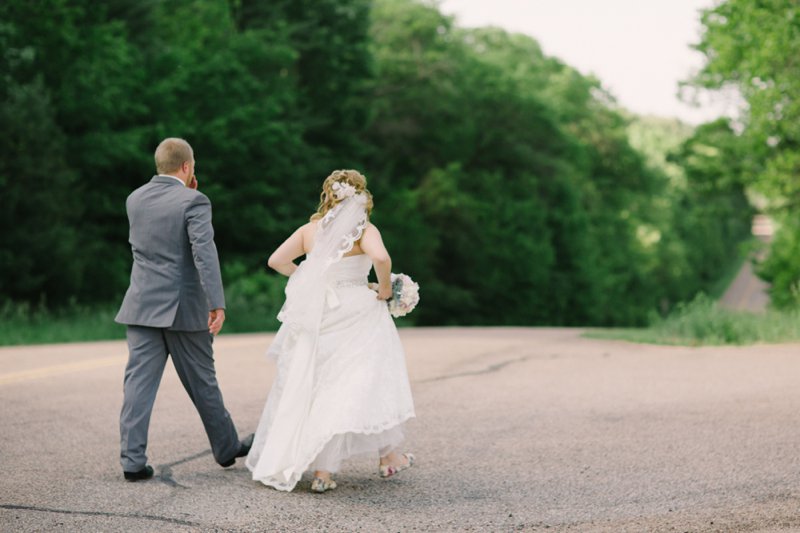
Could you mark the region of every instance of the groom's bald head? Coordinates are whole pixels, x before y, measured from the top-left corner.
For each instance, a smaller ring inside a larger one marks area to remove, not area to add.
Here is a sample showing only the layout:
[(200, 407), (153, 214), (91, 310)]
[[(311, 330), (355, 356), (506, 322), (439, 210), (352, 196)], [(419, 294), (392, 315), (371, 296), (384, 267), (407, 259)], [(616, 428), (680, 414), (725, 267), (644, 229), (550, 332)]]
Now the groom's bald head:
[(194, 163), (193, 151), (188, 142), (183, 139), (177, 138), (165, 138), (158, 146), (155, 152), (155, 161), (156, 169), (159, 174), (166, 174), (173, 173), (180, 169), (184, 162)]

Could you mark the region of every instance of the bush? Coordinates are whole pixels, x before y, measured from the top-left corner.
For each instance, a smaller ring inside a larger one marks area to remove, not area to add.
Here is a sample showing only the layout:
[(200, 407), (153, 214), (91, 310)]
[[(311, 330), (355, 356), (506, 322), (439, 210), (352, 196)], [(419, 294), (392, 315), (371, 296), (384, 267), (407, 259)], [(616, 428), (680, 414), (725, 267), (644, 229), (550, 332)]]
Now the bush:
[(246, 267), (238, 262), (227, 266), (223, 270), (232, 281), (226, 283), (225, 287), (226, 303), (226, 320), (224, 328), (225, 333), (233, 333), (267, 331), (276, 331), (280, 324), (276, 317), (282, 306), (285, 298), (284, 291), (287, 278), (277, 274), (271, 274), (264, 272), (247, 272)]

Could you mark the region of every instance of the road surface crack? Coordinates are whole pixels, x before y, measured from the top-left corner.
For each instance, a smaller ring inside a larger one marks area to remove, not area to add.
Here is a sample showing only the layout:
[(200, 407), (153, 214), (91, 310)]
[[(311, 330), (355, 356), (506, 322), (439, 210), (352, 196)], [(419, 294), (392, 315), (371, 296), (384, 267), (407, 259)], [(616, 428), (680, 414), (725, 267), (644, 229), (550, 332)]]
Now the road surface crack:
[(19, 505), (9, 504), (0, 504), (0, 508), (4, 509), (52, 513), (61, 514), (87, 516), (95, 516), (137, 519), (154, 521), (186, 526), (197, 527), (202, 526), (199, 523), (167, 517), (134, 513), (120, 513), (96, 511), (85, 511), (65, 509), (59, 509)]
[(209, 449), (203, 451), (167, 464), (161, 465), (158, 466), (159, 473), (158, 477), (160, 481), (172, 487), (175, 487), (187, 489), (188, 487), (179, 483), (173, 478), (172, 467), (206, 456), (213, 452)]
[(459, 372), (441, 375), (417, 381), (415, 383), (426, 383), (435, 382), (458, 378), (471, 376), (484, 375), (500, 371), (506, 367), (514, 364), (523, 363), (535, 358), (538, 354), (530, 354), (503, 361), (489, 365), (484, 368), (476, 370)]

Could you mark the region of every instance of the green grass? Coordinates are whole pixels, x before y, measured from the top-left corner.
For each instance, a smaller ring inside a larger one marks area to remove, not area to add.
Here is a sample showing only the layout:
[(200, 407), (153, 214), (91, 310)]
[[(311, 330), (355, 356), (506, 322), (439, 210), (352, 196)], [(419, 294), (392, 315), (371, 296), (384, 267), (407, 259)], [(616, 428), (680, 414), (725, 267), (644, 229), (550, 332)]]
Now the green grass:
[(42, 306), (34, 307), (24, 304), (12, 304), (7, 302), (0, 309), (0, 345), (18, 345), (121, 339), (125, 337), (125, 328), (113, 321), (117, 308), (107, 306), (100, 308), (86, 307), (72, 304), (59, 311), (50, 311)]
[[(636, 329), (626, 328), (591, 330), (584, 335), (591, 338), (625, 340), (630, 342), (682, 345), (709, 345), (770, 343), (800, 341), (800, 311), (788, 312), (771, 311), (761, 314), (729, 311), (719, 308), (711, 298), (701, 295), (689, 304), (679, 306), (665, 318), (654, 316), (649, 327)], [(7, 303), (0, 307), (0, 345), (36, 344), (121, 339), (125, 337), (125, 327), (113, 322), (117, 305), (90, 307), (73, 304), (55, 312), (44, 308)], [(279, 325), (275, 317), (283, 302), (285, 279), (260, 273), (250, 275), (239, 273), (239, 278), (226, 285), (227, 313), (224, 333), (233, 333), (275, 331)], [(398, 326), (413, 324), (399, 321)]]
[[(125, 326), (115, 323), (114, 318), (118, 309), (118, 305), (94, 307), (82, 306), (74, 304), (63, 309), (52, 311), (40, 306), (35, 308), (25, 304), (17, 305), (7, 303), (0, 308), (0, 346), (80, 342), (125, 339)], [(277, 312), (275, 303), (266, 308), (241, 298), (235, 298), (228, 305), (223, 333), (234, 333), (276, 331), (280, 324), (275, 317)]]
[(592, 330), (584, 335), (590, 338), (622, 340), (641, 343), (696, 346), (705, 345), (742, 345), (758, 343), (776, 343), (800, 341), (800, 311), (777, 311), (771, 310), (764, 313), (755, 313), (731, 311), (721, 308), (712, 300), (701, 294), (693, 302), (679, 306), (665, 318), (653, 318), (650, 327), (636, 329), (628, 328)]
[[(37, 306), (7, 302), (0, 306), (0, 346), (77, 342), (125, 339), (125, 326), (113, 322), (120, 302), (90, 306), (73, 303), (56, 310), (47, 309), (43, 303)], [(239, 278), (226, 285), (226, 320), (222, 333), (234, 333), (276, 331), (280, 323), (275, 319), (284, 299), (285, 278), (258, 273), (247, 275), (239, 272)]]

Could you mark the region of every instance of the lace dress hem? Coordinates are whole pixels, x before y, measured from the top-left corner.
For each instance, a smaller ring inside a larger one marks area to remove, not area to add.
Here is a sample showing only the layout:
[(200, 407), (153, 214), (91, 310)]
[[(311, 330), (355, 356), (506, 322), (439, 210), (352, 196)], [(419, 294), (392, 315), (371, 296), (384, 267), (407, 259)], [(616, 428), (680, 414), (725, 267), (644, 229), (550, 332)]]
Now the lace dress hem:
[[(346, 434), (369, 435), (376, 435), (383, 432), (397, 427), (415, 417), (415, 413), (412, 411), (399, 416), (393, 420), (365, 427), (346, 429), (330, 433), (324, 439), (320, 439), (313, 449), (313, 453), (306, 457), (300, 464), (304, 465), (302, 469), (297, 470), (291, 474), (289, 481), (283, 482), (272, 479), (269, 475), (260, 477), (253, 474), (253, 480), (258, 481), (265, 485), (275, 488), (275, 489), (288, 492), (293, 490), (297, 483), (330, 441), (338, 435)], [(247, 467), (252, 471), (255, 470), (247, 463)], [(350, 457), (341, 457), (341, 461)], [(360, 455), (360, 452), (352, 455)]]

